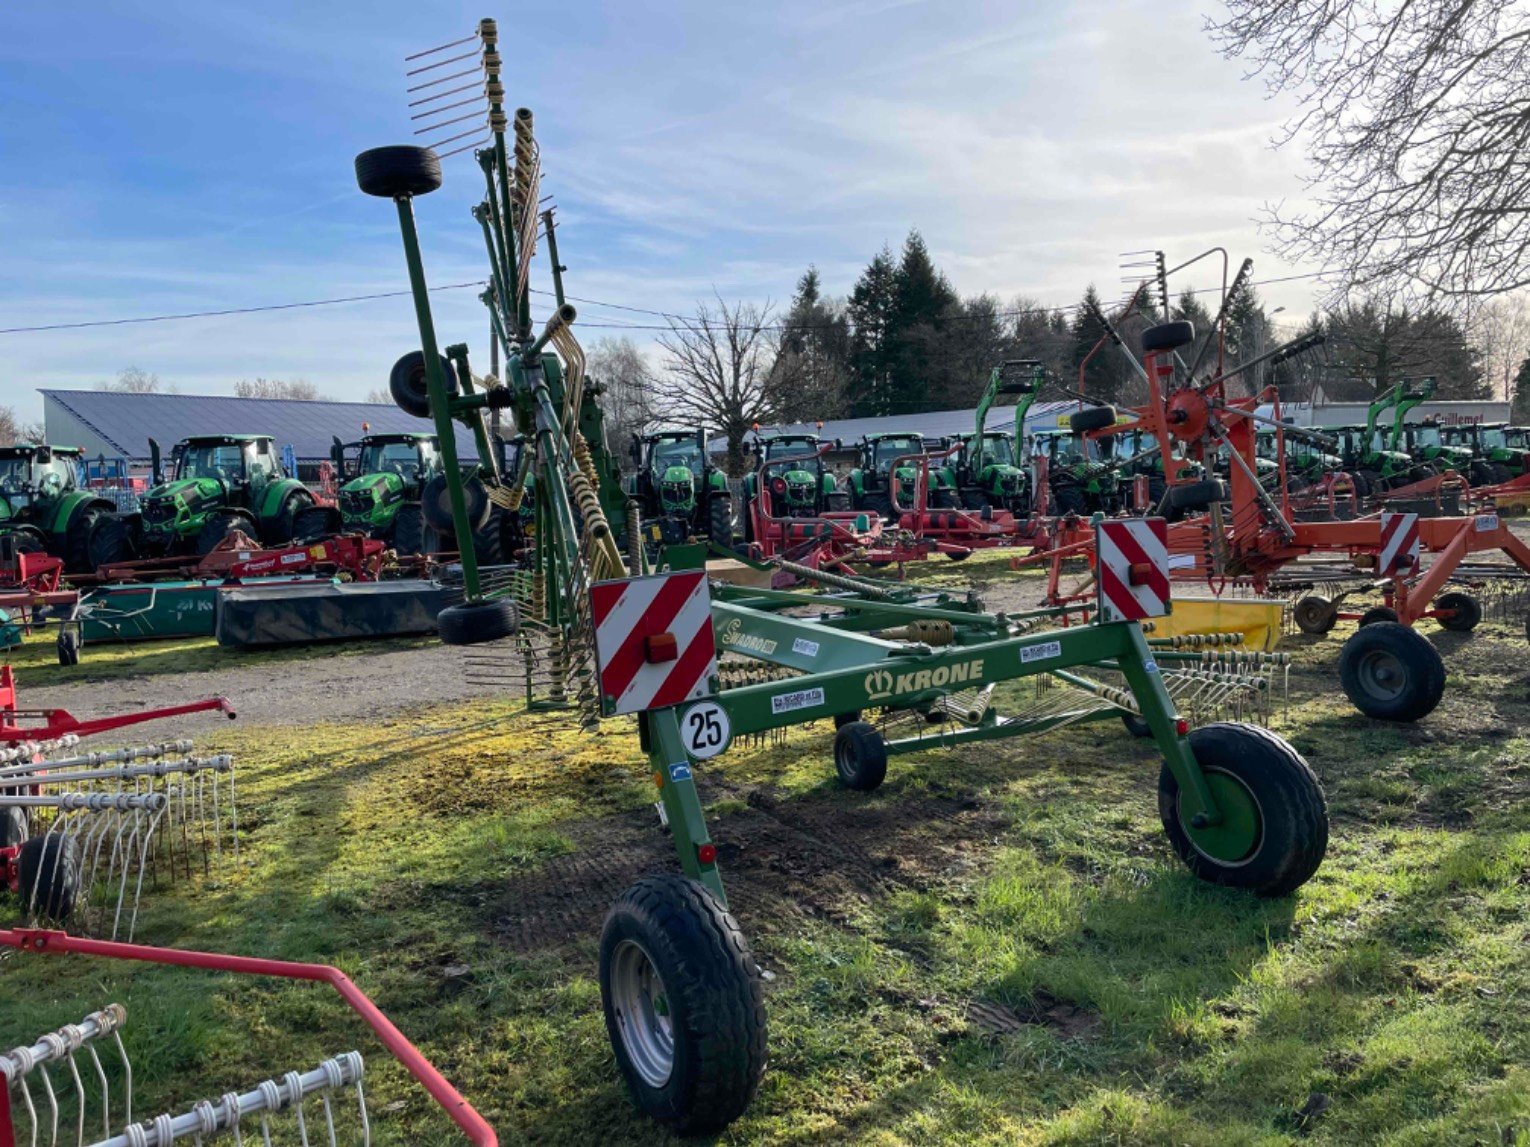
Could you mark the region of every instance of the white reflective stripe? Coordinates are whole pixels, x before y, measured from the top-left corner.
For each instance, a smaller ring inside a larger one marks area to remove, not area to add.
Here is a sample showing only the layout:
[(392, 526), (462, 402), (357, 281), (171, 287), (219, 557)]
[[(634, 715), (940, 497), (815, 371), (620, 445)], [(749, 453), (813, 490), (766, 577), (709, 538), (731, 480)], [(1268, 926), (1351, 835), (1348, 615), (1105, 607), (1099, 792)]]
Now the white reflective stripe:
[[(698, 640), (710, 641), (710, 631), (703, 633), (710, 619), (710, 602), (697, 602), (693, 594), (667, 629), (677, 640), (677, 661), (658, 664), (645, 664), (637, 671), (628, 687), (616, 701), (623, 711), (638, 711), (646, 709), (660, 690), (665, 686), (691, 646)], [(705, 681), (715, 663), (713, 658), (709, 657), (696, 681), (686, 683), (688, 698), (698, 684)]]

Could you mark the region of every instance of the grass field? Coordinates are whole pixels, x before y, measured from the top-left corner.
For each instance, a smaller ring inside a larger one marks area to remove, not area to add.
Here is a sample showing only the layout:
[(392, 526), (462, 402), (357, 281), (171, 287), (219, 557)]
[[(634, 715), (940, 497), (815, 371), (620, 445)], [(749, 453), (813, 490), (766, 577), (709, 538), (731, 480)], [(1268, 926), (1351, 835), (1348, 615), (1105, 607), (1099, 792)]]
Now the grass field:
[[(1466, 638), (1421, 623), (1451, 670), (1445, 703), (1418, 727), (1387, 727), (1356, 715), (1338, 690), (1335, 656), (1348, 624), (1325, 640), (1295, 637), (1290, 719), (1275, 726), (1307, 756), (1326, 786), (1334, 833), (1319, 875), (1291, 899), (1269, 903), (1199, 884), (1171, 857), (1156, 816), (1154, 752), (1112, 723), (894, 761), (886, 786), (866, 797), (833, 784), (827, 724), (792, 730), (784, 744), (732, 750), (701, 777), (733, 904), (769, 980), (770, 1070), (752, 1111), (723, 1138), (730, 1143), (1010, 1144), (1530, 1143), (1530, 665), (1522, 625), (1492, 619)], [(638, 874), (672, 864), (633, 732), (617, 720), (589, 738), (555, 715), (523, 715), (512, 700), (444, 706), (298, 730), (194, 722), (200, 747), (229, 748), (238, 757), (245, 865), (145, 895), (140, 940), (338, 964), (372, 995), (510, 1142), (656, 1143), (665, 1136), (633, 1113), (617, 1080), (600, 1013), (594, 950), (604, 906)], [(450, 1144), (453, 1132), (339, 1003), (312, 988), (10, 955), (0, 976), (0, 1043), (8, 1046), (114, 998), (128, 1007), (141, 1107), (178, 1106), (355, 1046), (368, 1055), (375, 1142)], [(205, 645), (143, 650), (138, 665), (103, 657), (101, 708), (110, 708), (112, 675), (205, 666), (229, 655)], [(26, 681), (49, 679), (45, 643), (18, 657)], [(300, 672), (312, 654), (290, 660), (268, 655), (273, 672)]]

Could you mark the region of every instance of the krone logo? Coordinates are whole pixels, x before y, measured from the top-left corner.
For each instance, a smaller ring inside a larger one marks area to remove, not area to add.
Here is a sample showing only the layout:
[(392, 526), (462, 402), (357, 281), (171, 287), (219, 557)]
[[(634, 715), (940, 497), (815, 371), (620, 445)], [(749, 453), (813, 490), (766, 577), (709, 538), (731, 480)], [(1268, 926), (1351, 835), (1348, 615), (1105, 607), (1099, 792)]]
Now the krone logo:
[(864, 682), (864, 688), (869, 699), (876, 699), (886, 697), (892, 694), (894, 683), (894, 676), (886, 670), (876, 670), (867, 675)]

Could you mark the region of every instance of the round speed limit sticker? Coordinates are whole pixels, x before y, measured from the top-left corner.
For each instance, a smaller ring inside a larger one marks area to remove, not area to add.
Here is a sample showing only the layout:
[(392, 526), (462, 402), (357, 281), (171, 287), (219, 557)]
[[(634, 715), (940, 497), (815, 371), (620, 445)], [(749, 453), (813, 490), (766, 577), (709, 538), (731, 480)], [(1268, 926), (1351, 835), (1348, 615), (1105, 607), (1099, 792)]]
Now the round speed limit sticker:
[(731, 723), (728, 713), (720, 704), (710, 701), (702, 701), (685, 710), (680, 719), (682, 741), (687, 752), (693, 759), (704, 760), (719, 755), (727, 748), (731, 740)]

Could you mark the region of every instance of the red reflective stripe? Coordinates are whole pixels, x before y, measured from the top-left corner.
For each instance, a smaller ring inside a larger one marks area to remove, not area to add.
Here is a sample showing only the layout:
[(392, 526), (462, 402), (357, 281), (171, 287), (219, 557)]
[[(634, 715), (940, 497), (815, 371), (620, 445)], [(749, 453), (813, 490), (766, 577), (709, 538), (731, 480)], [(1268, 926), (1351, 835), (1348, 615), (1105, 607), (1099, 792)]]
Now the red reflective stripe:
[[(1128, 566), (1148, 566), (1150, 571), (1139, 588), (1152, 592), (1161, 603), (1168, 600), (1170, 591), (1166, 572), (1158, 568), (1157, 564), (1151, 560), (1139, 542), (1132, 527), (1124, 524), (1114, 526), (1106, 524), (1107, 535), (1120, 551)], [(1112, 573), (1111, 580), (1117, 580)]]
[(714, 638), (711, 625), (709, 621), (701, 627), (694, 639), (672, 666), (664, 683), (652, 698), (648, 707), (652, 709), (662, 708), (679, 703), (687, 698), (713, 659), (714, 653)]
[(597, 628), (612, 611), (627, 591), (631, 583), (623, 581), (621, 582), (598, 583), (591, 588), (591, 597), (593, 621)]
[(622, 638), (622, 642), (601, 673), (601, 689), (606, 696), (620, 698), (640, 669), (646, 664), (645, 641), (647, 634), (667, 630), (697, 586), (697, 579), (690, 577), (671, 577), (666, 579), (642, 616), (642, 623)]

